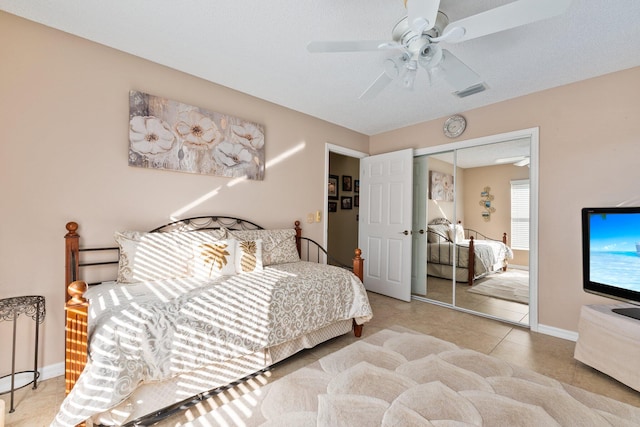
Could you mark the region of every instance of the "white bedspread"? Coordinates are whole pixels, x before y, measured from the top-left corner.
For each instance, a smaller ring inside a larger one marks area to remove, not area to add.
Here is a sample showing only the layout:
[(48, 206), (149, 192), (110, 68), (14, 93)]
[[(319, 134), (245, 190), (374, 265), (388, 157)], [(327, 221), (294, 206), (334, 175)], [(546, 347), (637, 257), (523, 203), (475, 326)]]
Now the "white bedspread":
[[(496, 264), (501, 264), (504, 260), (513, 258), (513, 253), (510, 247), (499, 241), (489, 240), (474, 240), (474, 252), (476, 256), (476, 261), (474, 265), (474, 274), (478, 275), (493, 271)], [(453, 254), (454, 250), (458, 249), (456, 255), (456, 265), (461, 268), (468, 268), (469, 262), (469, 240), (464, 240), (455, 245), (451, 242), (433, 243), (428, 244), (427, 262), (439, 264), (452, 265), (453, 261)]]
[(195, 279), (177, 279), (121, 285), (112, 282), (90, 289), (87, 295), (91, 302), (89, 318), (89, 361), (78, 381), (63, 403), (51, 426), (72, 426), (97, 413), (103, 412), (122, 401), (142, 382), (160, 381), (204, 366), (249, 354), (290, 340), (338, 321), (353, 318), (361, 325), (373, 316), (362, 282), (347, 270), (321, 264), (301, 261), (295, 263), (272, 265), (261, 272), (225, 277), (211, 283), (204, 283)]

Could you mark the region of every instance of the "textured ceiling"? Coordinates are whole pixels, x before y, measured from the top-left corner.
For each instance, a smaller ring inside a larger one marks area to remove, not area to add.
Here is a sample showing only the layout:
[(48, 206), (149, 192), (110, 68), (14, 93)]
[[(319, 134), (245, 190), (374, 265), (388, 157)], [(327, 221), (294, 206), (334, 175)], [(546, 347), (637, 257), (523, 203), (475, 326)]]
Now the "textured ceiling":
[[(370, 135), (441, 117), (553, 87), (640, 65), (640, 0), (574, 0), (566, 13), (555, 18), (445, 47), (479, 74), (489, 87), (487, 91), (461, 99), (452, 95), (450, 87), (438, 79), (430, 87), (423, 69), (418, 75), (414, 92), (392, 84), (372, 100), (364, 101), (357, 98), (382, 71), (382, 61), (390, 55), (388, 51), (327, 54), (309, 54), (305, 47), (311, 40), (390, 40), (392, 26), (407, 13), (402, 0), (307, 0), (303, 1), (193, 0), (178, 2), (174, 0), (59, 0), (0, 0), (0, 9), (5, 11), (170, 67), (321, 119)], [(440, 7), (452, 21), (510, 2), (503, 0), (442, 0)]]

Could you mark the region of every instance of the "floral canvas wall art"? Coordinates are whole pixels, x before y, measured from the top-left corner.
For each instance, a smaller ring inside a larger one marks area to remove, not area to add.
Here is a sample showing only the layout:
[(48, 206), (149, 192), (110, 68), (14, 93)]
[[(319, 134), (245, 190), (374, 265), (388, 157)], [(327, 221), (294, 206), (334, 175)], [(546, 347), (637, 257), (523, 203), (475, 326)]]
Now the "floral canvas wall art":
[(453, 175), (430, 170), (430, 199), (435, 200), (452, 202), (454, 199), (454, 190)]
[(229, 177), (244, 177), (255, 180), (264, 180), (264, 126), (235, 117), (211, 111), (137, 91), (131, 91), (129, 99), (130, 103), (129, 142), (129, 166), (169, 170)]

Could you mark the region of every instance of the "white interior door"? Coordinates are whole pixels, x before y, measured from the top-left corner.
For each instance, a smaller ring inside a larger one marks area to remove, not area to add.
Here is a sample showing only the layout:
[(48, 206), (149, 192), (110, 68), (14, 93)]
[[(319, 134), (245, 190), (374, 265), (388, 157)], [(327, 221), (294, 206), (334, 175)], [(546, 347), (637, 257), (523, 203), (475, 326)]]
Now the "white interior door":
[(400, 151), (367, 157), (361, 160), (360, 191), (359, 245), (365, 258), (364, 285), (368, 290), (406, 301), (411, 301), (411, 282), (412, 240), (411, 236), (412, 214), (413, 149), (405, 149)]

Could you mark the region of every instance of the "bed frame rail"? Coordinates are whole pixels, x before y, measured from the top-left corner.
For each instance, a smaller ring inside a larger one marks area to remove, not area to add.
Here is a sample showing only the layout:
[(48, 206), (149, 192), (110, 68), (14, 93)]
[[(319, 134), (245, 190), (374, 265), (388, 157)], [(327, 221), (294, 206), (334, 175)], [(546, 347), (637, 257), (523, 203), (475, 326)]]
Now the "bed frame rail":
[(354, 252), (354, 257), (352, 260), (352, 265), (346, 265), (338, 260), (330, 254), (317, 242), (309, 238), (301, 236), (300, 222), (296, 221), (295, 223), (297, 246), (299, 257), (304, 261), (310, 261), (320, 263), (324, 263), (325, 261), (329, 264), (350, 270), (362, 281), (363, 277), (364, 259), (361, 258), (361, 251), (358, 247)]

